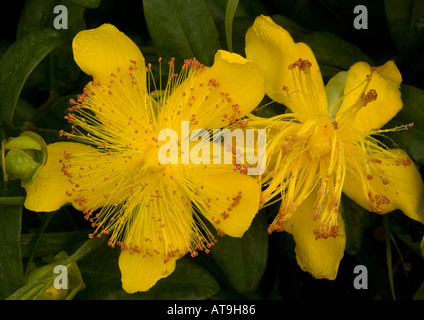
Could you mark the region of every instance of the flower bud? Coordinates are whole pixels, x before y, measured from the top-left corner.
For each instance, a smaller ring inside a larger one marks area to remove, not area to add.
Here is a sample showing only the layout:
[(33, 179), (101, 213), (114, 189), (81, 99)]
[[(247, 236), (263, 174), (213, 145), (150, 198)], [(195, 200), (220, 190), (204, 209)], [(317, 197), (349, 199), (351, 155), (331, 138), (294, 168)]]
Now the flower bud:
[[(48, 272), (51, 272), (53, 267), (53, 272), (56, 276), (61, 278), (59, 281), (54, 280), (52, 285), (51, 285), (46, 289), (35, 297), (36, 300), (70, 300), (81, 290), (85, 288), (85, 285), (78, 267), (75, 262), (68, 266), (67, 268), (61, 264), (69, 257), (65, 251), (61, 251), (55, 256), (45, 257), (42, 259), (49, 263), (48, 264), (32, 269), (28, 276), (27, 282), (30, 283), (38, 279)], [(56, 271), (56, 267), (61, 267), (60, 271)], [(33, 289), (38, 291), (38, 288)]]
[(19, 137), (13, 138), (3, 144), (2, 151), (2, 156), (3, 174), (6, 180), (11, 180), (20, 179), (22, 186), (26, 186), (30, 184), (39, 173), (46, 162), (47, 158), (47, 149), (44, 140), (36, 133), (27, 131), (22, 133)]

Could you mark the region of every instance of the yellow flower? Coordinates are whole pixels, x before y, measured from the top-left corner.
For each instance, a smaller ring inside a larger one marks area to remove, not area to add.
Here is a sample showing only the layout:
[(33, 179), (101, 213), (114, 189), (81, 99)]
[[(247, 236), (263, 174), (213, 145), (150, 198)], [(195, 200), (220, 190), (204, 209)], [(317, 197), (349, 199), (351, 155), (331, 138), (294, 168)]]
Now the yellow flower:
[(109, 246), (119, 245), (122, 249), (119, 260), (123, 286), (127, 292), (146, 291), (160, 279), (173, 272), (176, 261), (188, 252), (194, 257), (199, 249), (208, 252), (215, 240), (200, 216), (205, 218), (221, 233), (240, 238), (247, 229), (259, 208), (260, 186), (256, 178), (234, 170), (234, 164), (160, 163), (158, 154), (165, 142), (157, 139), (162, 129), (171, 129), (181, 135), (181, 123), (186, 120), (190, 127), (190, 132), (201, 128), (208, 130), (227, 127), (250, 112), (264, 98), (263, 79), (255, 64), (238, 55), (223, 51), (217, 51), (213, 67), (205, 67), (194, 59), (185, 62), (180, 75), (175, 75), (171, 59), (169, 78), (165, 90), (154, 90), (150, 66), (146, 67), (144, 57), (136, 45), (125, 35), (110, 24), (105, 24), (96, 29), (83, 31), (74, 38), (73, 47), (75, 60), (82, 70), (93, 77), (76, 101), (71, 100), (70, 112), (66, 118), (72, 125), (72, 131), (60, 134), (76, 142), (59, 142), (48, 145), (48, 161), (36, 180), (27, 189), (26, 208), (35, 211), (54, 211), (68, 202), (81, 211), (95, 229), (91, 237), (109, 233)]
[(387, 130), (381, 129), (402, 107), (400, 88), (401, 76), (392, 60), (375, 69), (364, 62), (355, 63), (348, 71), (339, 73), (324, 87), (319, 67), (311, 49), (305, 43), (295, 43), (287, 31), (277, 25), (269, 17), (259, 16), (246, 34), (246, 57), (256, 62), (264, 74), (266, 94), (275, 101), (287, 106), (291, 112), (269, 119), (255, 118), (248, 123), (253, 126), (267, 126), (272, 137), (268, 136), (267, 154), (269, 173), (264, 176), (263, 182), (266, 187), (261, 196), (261, 205), (282, 200), (279, 212), (269, 227), (269, 232), (285, 230), (293, 235), (296, 245), (295, 249), (298, 265), (315, 277), (332, 279), (336, 277), (339, 263), (343, 255), (346, 240), (344, 226), (340, 211), (340, 201), (342, 192), (368, 210), (383, 214), (399, 208), (409, 217), (424, 223), (424, 187), (419, 171), (404, 151), (397, 149), (391, 150), (372, 136), (380, 136), (387, 131), (408, 129), (408, 126)]

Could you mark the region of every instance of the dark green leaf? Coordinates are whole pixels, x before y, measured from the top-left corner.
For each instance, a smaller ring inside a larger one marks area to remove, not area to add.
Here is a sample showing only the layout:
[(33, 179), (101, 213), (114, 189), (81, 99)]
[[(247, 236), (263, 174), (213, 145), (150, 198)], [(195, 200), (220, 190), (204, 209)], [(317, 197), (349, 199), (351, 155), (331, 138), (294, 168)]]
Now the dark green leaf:
[(393, 234), (394, 234), (407, 246), (415, 253), (419, 256), (424, 258), (424, 254), (421, 247), (423, 243), (422, 241), (424, 238), (421, 236), (424, 232), (424, 226), (417, 222), (405, 217), (402, 213), (400, 216), (396, 215), (389, 214), (388, 219), (390, 224), (390, 228)]
[(3, 205), (11, 205), (16, 206), (23, 205), (25, 201), (26, 197), (24, 196), (15, 196), (11, 197), (0, 197), (0, 204)]
[(33, 117), (32, 122), (39, 128), (47, 128), (51, 130), (56, 130), (56, 135), (58, 138), (58, 133), (61, 129), (70, 131), (71, 127), (64, 118), (69, 112), (68, 108), (70, 107), (69, 100), (71, 98), (76, 99), (76, 95), (65, 95), (48, 104), (44, 109), (38, 111), (36, 115)]
[(413, 300), (424, 300), (424, 282), (420, 285), (419, 289), (418, 289), (413, 297)]
[[(55, 254), (61, 250), (64, 250), (68, 252), (72, 251), (76, 245), (81, 244), (87, 239), (88, 235), (88, 231), (77, 231), (73, 232), (48, 233), (44, 233), (40, 236), (34, 255), (36, 257), (38, 257), (49, 254)], [(37, 241), (38, 233), (25, 233), (27, 234), (22, 234), (21, 239), (22, 257), (28, 257), (31, 253), (31, 251)]]
[[(424, 132), (413, 127), (403, 131), (394, 132), (386, 134), (396, 142), (396, 146), (406, 151), (416, 165), (420, 167), (424, 165)], [(393, 120), (387, 124), (387, 127), (392, 127), (401, 126), (403, 123)]]
[(396, 115), (395, 119), (405, 124), (414, 123), (414, 128), (424, 132), (424, 90), (407, 84), (401, 84), (401, 94), (403, 102), (403, 107), (401, 111)]
[(51, 29), (45, 29), (28, 34), (18, 40), (5, 52), (0, 61), (0, 120), (2, 124), (12, 127), (14, 126), (13, 116), (18, 99), (23, 86), (27, 78), (31, 72), (46, 55), (56, 47), (62, 43), (62, 41), (58, 33)]
[(424, 27), (423, 23), (424, 11), (424, 2), (420, 0), (406, 0), (402, 1), (392, 0), (384, 0), (385, 8), (388, 25), (394, 42), (398, 50), (402, 53), (407, 55), (416, 50), (422, 45), (424, 44)]
[(367, 230), (370, 226), (374, 217), (372, 213), (368, 212), (368, 211), (357, 204), (345, 195), (342, 195), (342, 213), (345, 227), (346, 237), (346, 252), (353, 255), (357, 254), (361, 247), (363, 235)]
[(424, 101), (424, 90), (409, 85), (403, 84), (401, 88), (403, 103), (403, 109), (396, 115), (397, 116), (384, 127), (388, 128), (406, 125), (412, 123), (414, 124), (412, 128), (387, 134), (387, 136), (393, 139), (399, 147), (405, 150), (412, 159), (416, 165), (420, 166), (420, 167), (424, 165), (424, 107), (423, 109)]
[(396, 300), (393, 279), (392, 257), (391, 243), (392, 241), (392, 235), (389, 220), (388, 222), (388, 218), (386, 215), (382, 217), (386, 239), (386, 259), (388, 274), (388, 278), (393, 299)]
[(71, 3), (82, 7), (87, 8), (93, 9), (99, 7), (101, 0), (67, 0)]
[(167, 1), (163, 0), (144, 0), (143, 4), (145, 17), (149, 32), (158, 53), (166, 61), (173, 57), (176, 59), (176, 63), (181, 65), (183, 60), (195, 57), (202, 63), (209, 66), (212, 64), (214, 55), (219, 48), (218, 35), (211, 13), (203, 0), (190, 1), (182, 0)]
[[(47, 288), (51, 286), (57, 274), (53, 272), (54, 265), (50, 270), (36, 280), (22, 287), (6, 298), (9, 300), (27, 300), (34, 299), (44, 292)], [(87, 254), (91, 252), (98, 246), (104, 243), (105, 238), (95, 238), (86, 241), (83, 245), (79, 248), (67, 259), (61, 262), (61, 264), (68, 268), (80, 259)]]
[(217, 263), (226, 275), (234, 288), (241, 293), (251, 292), (256, 288), (262, 278), (267, 263), (268, 253), (268, 240), (266, 216), (261, 211), (254, 219), (251, 226), (245, 233), (242, 238), (234, 238), (227, 236), (219, 238), (218, 242), (211, 251), (212, 254)]
[[(4, 299), (24, 284), (20, 242), (22, 211), (22, 205), (9, 205), (1, 204), (0, 207), (0, 289), (0, 299)], [(0, 183), (0, 196), (12, 199), (22, 199), (23, 192), (18, 180), (6, 183), (1, 178)]]
[(380, 260), (376, 250), (373, 245), (368, 235), (363, 238), (363, 243), (360, 249), (356, 255), (360, 263), (366, 267), (368, 271), (369, 280), (371, 284), (375, 287), (381, 299), (386, 300), (391, 300), (392, 298), (391, 290), (389, 281), (387, 275), (387, 270), (382, 264)]
[(44, 28), (53, 28), (53, 20), (55, 16), (53, 12), (55, 5), (57, 5), (57, 1), (49, 0), (26, 0), (24, 8), (22, 12), (17, 26), (16, 37), (18, 39), (22, 38), (25, 35), (33, 32), (38, 31)]
[(73, 37), (80, 31), (86, 28), (84, 16), (85, 9), (85, 5), (94, 5), (100, 1), (83, 0), (79, 1), (55, 0), (30, 0), (25, 3), (25, 7), (18, 24), (17, 39), (27, 34), (46, 28), (53, 28), (53, 22), (57, 15), (53, 13), (55, 6), (59, 4), (65, 5), (67, 9), (68, 25), (68, 29), (61, 29), (57, 31), (61, 36), (64, 41), (63, 45), (57, 47), (49, 56), (41, 62), (29, 77), (28, 86), (35, 85), (38, 89), (48, 91), (54, 95), (58, 93), (62, 94), (66, 92), (77, 79), (80, 74), (80, 70), (74, 61), (72, 49), (71, 45)]
[(20, 238), (21, 226), (22, 206), (16, 206), (0, 205), (0, 280), (1, 284), (0, 289), (0, 299), (4, 299), (24, 284), (23, 277), (23, 269), (21, 257)]
[(239, 2), (239, 0), (228, 0), (226, 8), (225, 22), (225, 26), (227, 43), (228, 50), (231, 52), (233, 51), (232, 44), (232, 28), (234, 16)]
[(122, 287), (121, 279), (121, 275), (118, 264), (120, 252), (120, 248), (112, 248), (108, 246), (100, 246), (95, 250), (81, 259), (78, 264), (83, 278), (86, 285), (86, 288), (77, 295), (75, 299), (85, 299), (89, 300), (96, 299), (107, 299), (111, 292), (120, 291)]

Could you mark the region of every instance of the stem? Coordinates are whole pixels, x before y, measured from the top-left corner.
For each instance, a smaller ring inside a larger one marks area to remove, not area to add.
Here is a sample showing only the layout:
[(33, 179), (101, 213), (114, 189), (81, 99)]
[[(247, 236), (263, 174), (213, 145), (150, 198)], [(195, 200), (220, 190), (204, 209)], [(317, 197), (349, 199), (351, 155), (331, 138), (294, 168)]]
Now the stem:
[(54, 213), (46, 213), (47, 217), (43, 220), (41, 228), (35, 239), (35, 242), (30, 254), (26, 267), (24, 277), (24, 279), (27, 279), (28, 273), (29, 273), (31, 264), (35, 256), (36, 250), (37, 248), (42, 235), (46, 229), (51, 219), (54, 215)]
[(386, 247), (387, 265), (389, 281), (392, 295), (394, 300), (396, 300), (393, 281), (392, 262), (391, 241), (392, 235), (391, 237), (391, 232), (389, 222), (387, 216), (383, 216), (383, 223), (385, 231), (386, 241)]
[(26, 197), (24, 196), (13, 196), (11, 197), (0, 197), (0, 205), (23, 205), (25, 201)]

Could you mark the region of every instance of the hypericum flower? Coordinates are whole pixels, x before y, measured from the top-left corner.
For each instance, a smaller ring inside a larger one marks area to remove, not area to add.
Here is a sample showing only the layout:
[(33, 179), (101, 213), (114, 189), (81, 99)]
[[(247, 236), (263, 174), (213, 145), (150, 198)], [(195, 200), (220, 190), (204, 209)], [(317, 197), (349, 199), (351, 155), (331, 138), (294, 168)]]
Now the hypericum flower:
[(296, 245), (295, 249), (297, 261), (301, 268), (316, 277), (334, 279), (345, 248), (345, 233), (343, 221), (339, 210), (342, 192), (368, 210), (383, 214), (399, 208), (412, 219), (424, 222), (424, 188), (420, 173), (405, 152), (399, 149), (390, 149), (373, 137), (392, 130), (407, 130), (409, 126), (387, 130), (381, 129), (402, 107), (400, 88), (401, 76), (392, 60), (377, 69), (364, 62), (355, 63), (348, 71), (339, 73), (324, 87), (319, 67), (311, 50), (305, 43), (295, 43), (288, 32), (276, 24), (269, 17), (259, 16), (246, 34), (246, 57), (256, 62), (264, 74), (266, 94), (274, 100), (287, 106), (291, 112), (271, 119), (256, 119), (248, 121), (251, 126), (268, 126), (273, 137), (268, 136), (267, 159), (271, 159), (273, 167), (264, 179), (265, 189), (261, 197), (261, 205), (281, 200), (280, 210), (269, 228), (269, 232), (286, 230), (293, 235)]
[(96, 29), (83, 31), (74, 38), (73, 47), (75, 60), (82, 70), (93, 77), (76, 101), (71, 99), (70, 113), (66, 116), (73, 129), (59, 134), (77, 142), (60, 142), (48, 145), (48, 162), (36, 179), (27, 189), (26, 208), (35, 211), (55, 211), (67, 202), (80, 209), (95, 229), (91, 237), (109, 233), (109, 246), (119, 245), (122, 250), (119, 260), (123, 286), (127, 292), (146, 291), (160, 279), (173, 272), (177, 260), (188, 252), (194, 257), (200, 249), (208, 252), (215, 240), (205, 225), (204, 216), (220, 233), (240, 238), (247, 229), (259, 208), (260, 185), (256, 178), (243, 173), (232, 164), (159, 163), (158, 152), (165, 141), (158, 141), (158, 134), (163, 129), (172, 129), (180, 133), (182, 121), (189, 121), (191, 132), (198, 128), (224, 128), (237, 121), (254, 109), (264, 96), (263, 79), (255, 64), (238, 55), (223, 51), (217, 51), (213, 67), (205, 67), (193, 58), (185, 62), (180, 75), (175, 75), (171, 59), (169, 78), (165, 90), (154, 90), (150, 66), (146, 68), (144, 58), (137, 46), (125, 35), (110, 24), (104, 24)]

